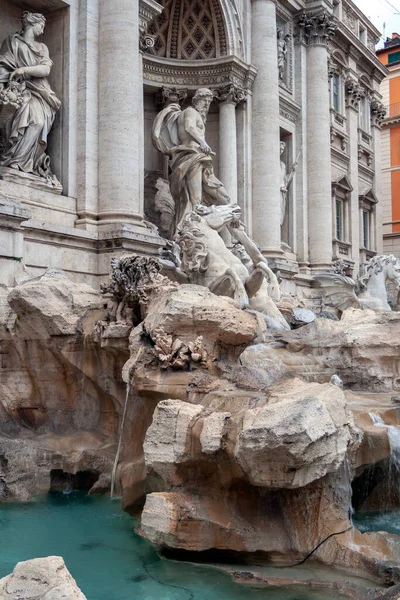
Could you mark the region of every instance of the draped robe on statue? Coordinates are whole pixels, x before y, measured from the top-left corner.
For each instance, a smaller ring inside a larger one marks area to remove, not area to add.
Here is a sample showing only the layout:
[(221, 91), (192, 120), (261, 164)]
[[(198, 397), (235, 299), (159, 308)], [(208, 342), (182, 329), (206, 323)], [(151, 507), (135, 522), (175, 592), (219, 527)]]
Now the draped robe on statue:
[[(50, 167), (50, 159), (45, 153), (47, 145), (47, 138), (53, 124), (56, 113), (61, 107), (61, 103), (51, 88), (47, 78), (27, 77), (24, 82), (23, 103), (16, 111), (12, 119), (8, 144), (5, 152), (0, 158), (0, 165), (19, 169), (24, 172), (46, 177), (51, 176)], [(7, 84), (12, 72), (21, 67), (30, 67), (44, 65), (51, 67), (53, 63), (49, 57), (48, 50), (44, 44), (38, 43), (30, 44), (18, 33), (7, 38), (3, 43), (0, 50), (0, 83)]]
[[(174, 230), (171, 234), (175, 233), (185, 214), (192, 210), (193, 203), (187, 185), (187, 181), (200, 171), (202, 172), (203, 200), (208, 204), (227, 204), (226, 191), (222, 183), (215, 175), (211, 156), (201, 151), (199, 147), (193, 147), (181, 144), (179, 137), (177, 120), (182, 113), (180, 105), (176, 103), (172, 103), (160, 112), (154, 121), (152, 137), (155, 147), (161, 152), (170, 157), (170, 190), (175, 202), (175, 209)], [(222, 191), (219, 199), (219, 190)]]

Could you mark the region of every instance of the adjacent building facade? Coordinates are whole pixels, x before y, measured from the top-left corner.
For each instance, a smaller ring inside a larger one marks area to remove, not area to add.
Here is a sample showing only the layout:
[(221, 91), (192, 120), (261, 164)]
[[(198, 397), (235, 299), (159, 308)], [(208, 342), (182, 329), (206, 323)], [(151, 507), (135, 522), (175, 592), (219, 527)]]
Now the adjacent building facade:
[(208, 117), (206, 139), (215, 152), (214, 171), (224, 183), (233, 202), (239, 202), (247, 229), (282, 276), (287, 292), (309, 286), (311, 274), (331, 267), (336, 260), (347, 273), (357, 272), (359, 264), (382, 249), (380, 202), (381, 176), (380, 136), (384, 110), (379, 89), (387, 69), (374, 55), (379, 33), (350, 0), (220, 0), (27, 0), (0, 0), (0, 40), (19, 30), (22, 7), (45, 14), (47, 20), (43, 40), (54, 63), (48, 80), (63, 104), (49, 133), (47, 150), (63, 193), (3, 169), (0, 175), (0, 281), (13, 286), (25, 273), (39, 274), (49, 267), (63, 268), (72, 278), (97, 286), (107, 275), (111, 255), (130, 252), (156, 255), (164, 242), (161, 236), (162, 222), (172, 205), (168, 193), (168, 163), (152, 143), (151, 128), (158, 111), (171, 101), (187, 105), (198, 87), (209, 87), (216, 97)]
[(383, 244), (384, 252), (393, 254), (400, 257), (400, 35), (394, 32), (391, 38), (387, 39), (383, 48), (377, 51), (377, 55), (382, 64), (386, 66), (389, 72), (381, 85), (381, 93), (387, 109), (386, 116), (382, 124), (382, 193), (383, 231)]

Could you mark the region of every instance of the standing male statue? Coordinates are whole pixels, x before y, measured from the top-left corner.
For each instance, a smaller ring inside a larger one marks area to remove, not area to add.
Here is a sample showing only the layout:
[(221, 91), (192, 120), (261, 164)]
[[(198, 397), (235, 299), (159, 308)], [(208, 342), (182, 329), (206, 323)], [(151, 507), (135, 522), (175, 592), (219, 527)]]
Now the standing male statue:
[[(287, 168), (286, 163), (282, 160), (280, 161), (281, 171), (281, 185), (280, 189), (281, 195), (281, 217), (280, 222), (281, 226), (283, 225), (286, 213), (287, 199), (288, 192), (297, 168), (300, 157), (303, 148), (301, 148), (295, 161), (292, 166), (290, 173), (287, 173)], [(284, 153), (286, 149), (286, 143), (281, 141), (280, 146), (280, 152), (281, 158)]]
[(224, 186), (214, 173), (212, 156), (215, 156), (205, 139), (205, 125), (210, 106), (214, 96), (211, 90), (206, 88), (201, 88), (195, 92), (191, 105), (183, 111), (178, 103), (172, 103), (159, 113), (154, 121), (152, 135), (154, 145), (157, 149), (170, 158), (170, 185), (171, 193), (175, 201), (175, 211), (174, 234), (186, 214), (199, 204), (213, 204), (220, 205), (230, 203), (230, 198)]

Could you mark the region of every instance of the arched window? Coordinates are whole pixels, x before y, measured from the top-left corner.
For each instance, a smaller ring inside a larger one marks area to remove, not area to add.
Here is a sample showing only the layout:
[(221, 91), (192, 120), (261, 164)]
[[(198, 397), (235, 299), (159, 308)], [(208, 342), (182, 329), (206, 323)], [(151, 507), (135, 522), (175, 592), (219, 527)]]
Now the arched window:
[(149, 24), (148, 32), (156, 37), (155, 46), (147, 52), (160, 57), (188, 60), (201, 60), (221, 57), (227, 54), (226, 32), (222, 12), (218, 0), (163, 0), (164, 11)]

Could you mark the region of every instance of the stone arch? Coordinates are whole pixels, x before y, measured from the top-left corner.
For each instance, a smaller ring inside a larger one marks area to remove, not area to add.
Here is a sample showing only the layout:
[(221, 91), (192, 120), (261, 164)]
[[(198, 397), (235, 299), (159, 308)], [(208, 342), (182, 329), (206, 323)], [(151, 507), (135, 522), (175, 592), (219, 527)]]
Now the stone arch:
[(359, 82), (366, 90), (371, 91), (372, 91), (373, 87), (371, 79), (365, 74), (364, 74), (360, 77)]
[(160, 0), (165, 10), (149, 24), (148, 33), (157, 37), (153, 48), (149, 49), (148, 53), (163, 58), (187, 60), (204, 60), (215, 59), (232, 54), (238, 54), (238, 32), (240, 28), (237, 13), (233, 9), (235, 0)]
[(339, 64), (341, 68), (346, 69), (348, 68), (348, 61), (345, 55), (341, 50), (337, 49), (336, 49), (332, 52), (331, 57), (331, 58), (338, 66)]

